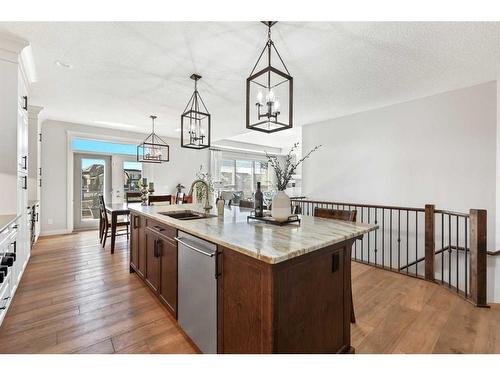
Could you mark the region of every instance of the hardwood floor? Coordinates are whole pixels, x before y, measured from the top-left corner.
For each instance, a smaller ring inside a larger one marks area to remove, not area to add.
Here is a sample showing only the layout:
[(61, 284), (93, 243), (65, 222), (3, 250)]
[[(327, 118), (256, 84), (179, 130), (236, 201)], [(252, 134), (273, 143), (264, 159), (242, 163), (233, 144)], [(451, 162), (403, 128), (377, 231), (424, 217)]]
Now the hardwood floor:
[[(195, 353), (194, 349), (185, 338), (175, 322), (143, 283), (133, 274), (129, 274), (127, 241), (125, 236), (118, 237), (114, 256), (109, 253), (109, 244), (104, 251), (99, 245), (96, 232), (82, 232), (64, 236), (41, 238), (33, 250), (30, 262), (8, 313), (0, 330), (0, 353)], [(352, 325), (352, 344), (358, 353), (500, 353), (500, 305), (495, 305), (490, 309), (478, 309), (437, 285), (359, 264), (353, 262), (353, 287), (357, 324)]]

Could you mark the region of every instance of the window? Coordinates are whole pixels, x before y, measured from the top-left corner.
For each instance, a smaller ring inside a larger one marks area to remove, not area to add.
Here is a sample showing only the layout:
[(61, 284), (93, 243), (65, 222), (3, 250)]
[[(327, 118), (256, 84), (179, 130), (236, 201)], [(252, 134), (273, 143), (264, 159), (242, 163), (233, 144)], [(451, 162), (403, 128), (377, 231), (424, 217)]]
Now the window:
[(125, 161), (123, 162), (124, 180), (124, 192), (132, 192), (140, 190), (139, 186), (139, 182), (142, 177), (142, 163), (138, 162)]
[(86, 139), (74, 138), (72, 141), (72, 150), (77, 151), (96, 152), (110, 154), (137, 155), (137, 149), (136, 145), (128, 144), (117, 143), (104, 141), (90, 140)]
[(243, 197), (248, 198), (252, 197), (254, 191), (253, 174), (253, 161), (245, 160), (236, 160), (235, 163), (236, 168), (235, 177), (235, 191), (243, 191)]
[(261, 187), (263, 192), (273, 190), (273, 178), (272, 171), (267, 161), (263, 159), (259, 160), (254, 160), (231, 155), (224, 155), (223, 157), (220, 175), (220, 180), (224, 190), (244, 193), (241, 198), (248, 199), (252, 199), (255, 191), (257, 182), (261, 182)]

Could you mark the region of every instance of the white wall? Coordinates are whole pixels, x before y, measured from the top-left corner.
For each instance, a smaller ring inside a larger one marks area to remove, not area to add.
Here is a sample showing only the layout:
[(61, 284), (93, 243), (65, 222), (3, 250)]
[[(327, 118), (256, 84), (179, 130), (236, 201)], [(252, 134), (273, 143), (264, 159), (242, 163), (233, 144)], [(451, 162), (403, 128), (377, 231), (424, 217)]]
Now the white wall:
[[(350, 202), (423, 207), (426, 203), (435, 204), (437, 208), (466, 212), (471, 208), (483, 208), (488, 210), (488, 250), (496, 250), (499, 238), (495, 239), (496, 223), (497, 88), (496, 81), (347, 116), (303, 127), (303, 153), (318, 144), (323, 144), (322, 148), (306, 161), (303, 168), (303, 193), (309, 198)], [(491, 278), (489, 284), (489, 297), (500, 301), (500, 289)], [(492, 268), (494, 259), (489, 259)]]
[[(41, 197), (43, 204), (43, 209), (41, 213), (41, 227), (42, 235), (47, 235), (68, 232), (67, 221), (67, 187), (69, 183), (67, 173), (68, 152), (67, 145), (67, 131), (79, 133), (83, 138), (85, 133), (90, 137), (100, 137), (121, 138), (134, 140), (138, 143), (143, 140), (146, 135), (137, 133), (100, 128), (85, 125), (49, 120), (42, 122), (42, 163), (43, 179)], [(182, 182), (185, 186), (189, 186), (194, 179), (196, 173), (201, 163), (208, 168), (209, 150), (200, 151), (184, 149), (180, 147), (179, 139), (165, 138), (170, 146), (170, 162), (157, 165), (144, 165), (144, 174), (150, 181), (155, 182), (156, 193), (173, 193), (178, 182)], [(120, 157), (114, 159), (118, 165)]]

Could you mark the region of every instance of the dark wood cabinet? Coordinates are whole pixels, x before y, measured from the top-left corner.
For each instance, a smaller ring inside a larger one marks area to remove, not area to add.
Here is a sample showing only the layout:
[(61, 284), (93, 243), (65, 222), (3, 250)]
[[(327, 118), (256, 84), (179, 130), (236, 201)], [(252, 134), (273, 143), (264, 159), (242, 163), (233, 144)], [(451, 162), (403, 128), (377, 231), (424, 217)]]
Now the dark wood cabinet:
[[(276, 264), (265, 262), (219, 245), (215, 264), (217, 276), (217, 353), (328, 353), (351, 352), (350, 339), (351, 294), (350, 283), (351, 271), (350, 254), (354, 239), (350, 239)], [(130, 266), (154, 292), (173, 317), (177, 318), (178, 277), (178, 248), (175, 239), (178, 230), (167, 225), (141, 215), (132, 214), (132, 235), (130, 243)]]
[(159, 296), (161, 300), (176, 318), (177, 314), (177, 245), (174, 240), (163, 236), (159, 236), (159, 243), (161, 254), (161, 261), (160, 285)]
[(145, 277), (146, 271), (146, 248), (145, 237), (146, 219), (139, 215), (131, 214), (131, 222), (130, 245), (130, 268), (131, 272), (135, 271), (141, 278)]
[(160, 247), (159, 243), (158, 234), (156, 233), (148, 227), (146, 230), (146, 269), (145, 280), (147, 283), (155, 293), (159, 293), (160, 279)]
[(131, 214), (130, 219), (131, 217), (131, 221), (130, 244), (130, 271), (133, 272), (138, 269), (138, 255), (139, 233), (138, 222), (141, 217), (135, 214)]
[(175, 318), (177, 315), (177, 244), (174, 239), (177, 233), (175, 229), (156, 222), (149, 219), (145, 231), (146, 274), (144, 278), (147, 284), (158, 296), (160, 300)]
[(350, 350), (350, 290), (349, 286), (350, 270), (350, 253), (352, 239), (340, 244), (332, 246), (277, 264), (268, 264), (242, 254), (220, 247), (218, 291), (218, 353), (331, 353), (346, 352)]

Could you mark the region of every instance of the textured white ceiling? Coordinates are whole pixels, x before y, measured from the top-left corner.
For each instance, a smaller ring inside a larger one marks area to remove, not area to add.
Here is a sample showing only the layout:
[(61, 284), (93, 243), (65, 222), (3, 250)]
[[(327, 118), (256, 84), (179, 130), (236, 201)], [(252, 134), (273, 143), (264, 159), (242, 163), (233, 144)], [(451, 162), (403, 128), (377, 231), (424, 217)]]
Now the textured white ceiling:
[[(213, 137), (219, 139), (245, 133), (245, 80), (265, 42), (266, 30), (261, 23), (186, 22), (145, 23), (141, 22), (111, 23), (52, 23), (27, 22), (23, 23), (0, 23), (0, 29), (17, 35), (31, 42), (39, 81), (33, 87), (32, 103), (45, 107), (44, 117), (97, 125), (96, 121), (110, 123), (102, 126), (147, 132), (150, 126), (148, 115), (157, 113), (160, 133), (176, 137), (175, 129), (180, 127), (180, 115), (193, 90), (192, 81), (188, 78), (194, 71), (204, 76), (199, 85), (201, 95), (212, 115)], [(294, 79), (295, 124), (302, 125), (495, 79), (500, 73), (500, 23), (396, 23), (342, 23), (280, 22), (273, 29), (273, 38)], [(55, 65), (56, 59), (74, 66), (68, 70)], [(267, 136), (259, 133), (252, 141)]]

